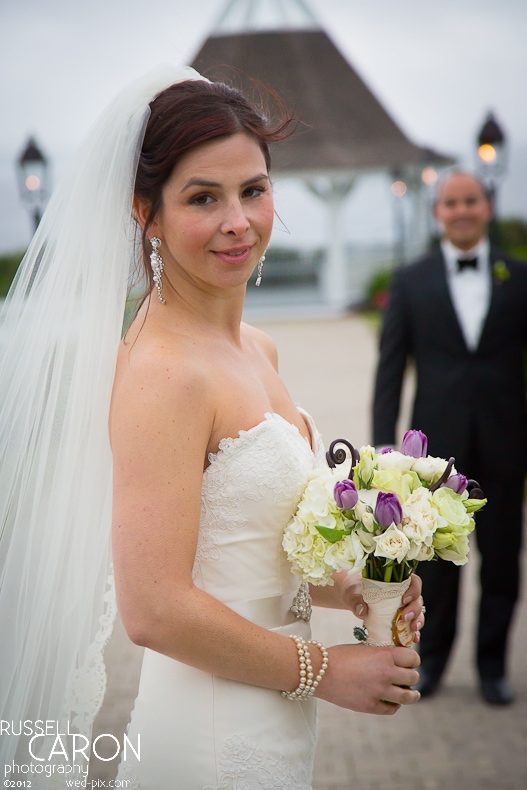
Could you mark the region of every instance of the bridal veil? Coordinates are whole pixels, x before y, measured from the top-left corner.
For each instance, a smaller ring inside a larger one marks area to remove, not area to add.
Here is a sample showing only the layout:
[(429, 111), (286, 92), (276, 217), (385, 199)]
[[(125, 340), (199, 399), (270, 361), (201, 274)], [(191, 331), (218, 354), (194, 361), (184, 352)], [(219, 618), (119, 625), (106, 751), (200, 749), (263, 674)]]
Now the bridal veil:
[[(88, 737), (106, 688), (102, 651), (111, 631), (116, 608), (111, 575), (110, 541), (112, 465), (108, 431), (108, 415), (117, 350), (121, 335), (126, 296), (136, 254), (132, 199), (137, 162), (149, 113), (149, 103), (159, 92), (174, 82), (202, 77), (190, 68), (161, 67), (127, 88), (107, 109), (89, 133), (67, 173), (51, 199), (0, 314), (0, 716), (9, 722), (48, 720), (65, 724)], [(27, 740), (2, 735), (0, 742), (1, 763), (27, 756)]]

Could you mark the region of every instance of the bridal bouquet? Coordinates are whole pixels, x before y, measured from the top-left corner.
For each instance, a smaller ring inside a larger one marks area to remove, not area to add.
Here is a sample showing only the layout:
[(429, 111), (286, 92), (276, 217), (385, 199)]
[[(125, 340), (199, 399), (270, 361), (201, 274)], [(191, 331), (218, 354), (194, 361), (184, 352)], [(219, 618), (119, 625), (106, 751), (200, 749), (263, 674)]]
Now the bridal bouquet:
[[(453, 457), (448, 460), (427, 455), (427, 438), (420, 430), (406, 432), (399, 452), (387, 447), (376, 453), (372, 446), (362, 447), (359, 453), (347, 440), (334, 440), (326, 456), (329, 468), (316, 470), (308, 484), (295, 514), (286, 527), (282, 545), (295, 572), (306, 582), (315, 585), (333, 584), (332, 574), (346, 569), (350, 574), (361, 573), (363, 578), (363, 594), (369, 609), (364, 632), (359, 628), (355, 634), (373, 644), (411, 644), (412, 636), (407, 627), (400, 619), (401, 599), (410, 583), (410, 577), (419, 562), (441, 558), (462, 566), (468, 561), (469, 544), (468, 537), (474, 528), (474, 513), (486, 503), (478, 483), (455, 470)], [(336, 467), (350, 458), (351, 470), (348, 478)], [(342, 448), (334, 449), (339, 444), (348, 447), (349, 454)]]

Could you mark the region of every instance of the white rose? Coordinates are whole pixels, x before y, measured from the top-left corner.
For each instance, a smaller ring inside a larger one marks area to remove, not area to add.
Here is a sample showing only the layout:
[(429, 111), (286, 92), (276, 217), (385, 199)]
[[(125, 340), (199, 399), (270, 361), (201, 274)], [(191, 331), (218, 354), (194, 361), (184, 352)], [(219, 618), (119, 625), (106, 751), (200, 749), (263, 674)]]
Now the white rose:
[(377, 458), (377, 466), (379, 470), (390, 469), (395, 468), (401, 471), (410, 471), (415, 460), (412, 456), (408, 456), (398, 451), (393, 451), (389, 453), (379, 454)]
[(446, 520), (439, 516), (438, 510), (432, 504), (431, 495), (427, 488), (418, 488), (406, 500), (402, 505), (403, 515), (401, 524), (401, 528), (405, 535), (411, 540), (431, 546), (433, 534), (439, 526), (446, 526)]
[(367, 557), (364, 551), (363, 547), (356, 533), (353, 532), (341, 540), (331, 545), (326, 554), (326, 562), (336, 571), (346, 570), (351, 573), (360, 573), (365, 566)]
[(414, 542), (412, 540), (406, 559), (410, 561), (417, 560), (418, 562), (431, 560), (434, 557), (435, 553), (433, 546), (429, 546), (424, 543)]
[(406, 535), (394, 525), (392, 524), (385, 532), (378, 536), (374, 536), (376, 546), (374, 555), (384, 557), (401, 562), (405, 559), (407, 552), (410, 547), (410, 543)]
[(425, 458), (421, 458), (413, 459), (411, 470), (417, 473), (422, 480), (428, 483), (434, 483), (439, 479), (445, 470), (448, 462), (443, 458), (428, 456)]

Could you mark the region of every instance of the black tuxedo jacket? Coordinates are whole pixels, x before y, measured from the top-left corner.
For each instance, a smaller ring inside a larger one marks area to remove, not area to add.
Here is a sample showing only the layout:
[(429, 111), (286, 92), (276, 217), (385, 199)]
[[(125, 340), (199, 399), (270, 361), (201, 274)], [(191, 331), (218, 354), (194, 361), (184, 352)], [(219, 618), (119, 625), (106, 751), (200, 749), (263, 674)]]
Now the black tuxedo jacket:
[(527, 264), (512, 260), (495, 249), (491, 249), (491, 271), (496, 261), (505, 261), (510, 278), (502, 280), (493, 275), (491, 301), (477, 349), (471, 352), (467, 347), (450, 295), (442, 252), (439, 247), (431, 255), (397, 271), (393, 278), (389, 303), (386, 309), (380, 343), (380, 356), (375, 385), (373, 416), (374, 444), (394, 444), (404, 370), (409, 359), (415, 363), (417, 379), (411, 427), (422, 430), (429, 438), (429, 454), (445, 457), (455, 456), (457, 468), (463, 471), (475, 441), (478, 453), (495, 466), (496, 472), (504, 472), (512, 464), (523, 475), (527, 470), (527, 415), (524, 353), (527, 347)]

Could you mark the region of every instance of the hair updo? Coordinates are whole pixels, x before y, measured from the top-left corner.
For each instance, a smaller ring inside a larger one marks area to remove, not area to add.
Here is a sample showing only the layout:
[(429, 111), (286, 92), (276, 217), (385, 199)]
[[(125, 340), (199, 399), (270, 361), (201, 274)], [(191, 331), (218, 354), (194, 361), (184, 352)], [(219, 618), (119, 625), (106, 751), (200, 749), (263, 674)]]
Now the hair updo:
[(134, 191), (136, 196), (147, 203), (148, 209), (145, 225), (142, 232), (143, 263), (150, 283), (152, 283), (152, 273), (148, 264), (151, 247), (147, 234), (148, 229), (162, 206), (162, 189), (182, 156), (187, 152), (207, 141), (240, 133), (248, 134), (258, 143), (263, 153), (268, 171), (271, 164), (269, 144), (284, 139), (291, 134), (291, 118), (287, 115), (283, 103), (272, 91), (268, 91), (277, 107), (279, 116), (277, 121), (272, 122), (263, 110), (252, 105), (240, 91), (221, 82), (208, 82), (204, 80), (189, 80), (172, 85), (160, 93), (150, 104), (151, 113), (146, 129), (137, 169)]

